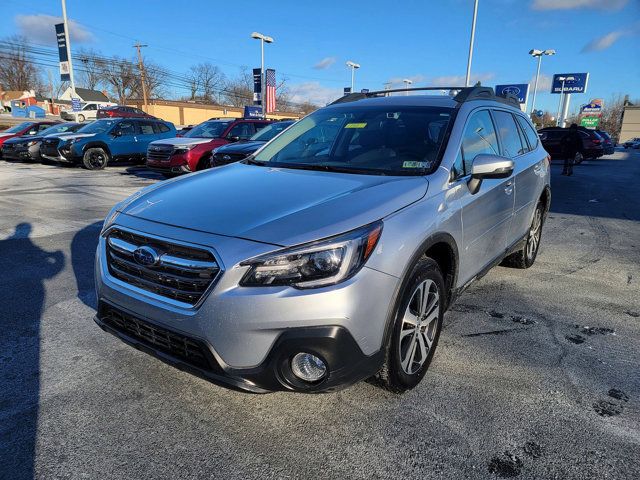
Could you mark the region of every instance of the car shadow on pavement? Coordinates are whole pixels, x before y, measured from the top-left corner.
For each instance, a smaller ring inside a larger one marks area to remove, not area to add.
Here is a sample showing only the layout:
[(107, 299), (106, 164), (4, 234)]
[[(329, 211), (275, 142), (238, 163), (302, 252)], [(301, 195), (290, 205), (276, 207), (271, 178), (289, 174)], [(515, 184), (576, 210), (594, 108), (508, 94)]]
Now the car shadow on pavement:
[(16, 225), (14, 234), (0, 242), (0, 287), (3, 292), (3, 302), (0, 313), (0, 414), (0, 478), (23, 479), (35, 478), (34, 472), (39, 405), (40, 379), (40, 343), (41, 319), (46, 296), (45, 281), (54, 277), (62, 271), (65, 259), (62, 251), (49, 252), (34, 244), (30, 237), (32, 226), (28, 222)]
[(97, 303), (95, 292), (94, 269), (94, 259), (100, 233), (102, 226), (102, 222), (98, 221), (91, 224), (78, 231), (74, 236), (71, 243), (71, 258), (72, 266), (77, 286), (77, 296), (83, 303), (91, 308), (96, 309)]

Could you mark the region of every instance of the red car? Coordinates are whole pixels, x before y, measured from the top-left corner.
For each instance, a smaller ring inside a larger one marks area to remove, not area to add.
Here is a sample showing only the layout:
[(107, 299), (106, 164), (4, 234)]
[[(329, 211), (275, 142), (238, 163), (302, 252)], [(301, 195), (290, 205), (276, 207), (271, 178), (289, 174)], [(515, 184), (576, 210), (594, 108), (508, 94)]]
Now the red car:
[[(35, 135), (49, 127), (60, 122), (54, 121), (42, 121), (34, 122), (29, 120), (8, 129), (0, 133), (0, 149), (5, 141), (11, 138), (23, 136), (28, 136)], [(0, 153), (0, 159), (1, 157), (1, 151)]]
[(157, 118), (150, 115), (139, 109), (133, 107), (125, 106), (111, 106), (109, 107), (99, 108), (96, 115), (98, 119), (103, 118), (116, 118), (114, 117), (123, 118)]
[(150, 143), (147, 150), (147, 167), (153, 170), (158, 171), (168, 176), (172, 176), (209, 168), (213, 149), (232, 142), (249, 138), (259, 130), (270, 124), (270, 120), (236, 119), (217, 119), (203, 122), (190, 130), (183, 136), (165, 140), (159, 140)]

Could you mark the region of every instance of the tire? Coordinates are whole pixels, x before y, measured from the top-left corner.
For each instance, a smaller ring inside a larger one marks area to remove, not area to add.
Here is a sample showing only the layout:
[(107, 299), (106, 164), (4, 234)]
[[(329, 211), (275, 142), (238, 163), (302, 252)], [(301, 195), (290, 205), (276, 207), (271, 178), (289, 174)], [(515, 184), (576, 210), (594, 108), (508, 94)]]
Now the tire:
[(581, 164), (584, 159), (585, 158), (581, 152), (577, 152), (575, 155), (574, 160), (574, 165), (578, 165)]
[(197, 165), (196, 170), (197, 171), (199, 171), (211, 168), (211, 161), (212, 157), (209, 153), (209, 155), (206, 155), (200, 159)]
[(83, 123), (85, 120), (86, 119), (84, 115), (80, 114), (78, 114), (77, 118), (79, 123)]
[(539, 248), (542, 231), (544, 215), (544, 206), (542, 202), (538, 202), (526, 240), (525, 245), (520, 249), (505, 258), (501, 265), (514, 268), (525, 269), (531, 267), (535, 261)]
[(103, 149), (98, 147), (99, 148), (90, 148), (85, 151), (82, 162), (85, 168), (89, 170), (100, 170), (104, 169), (107, 165), (109, 161), (109, 155)]
[[(375, 378), (375, 383), (394, 393), (402, 393), (415, 387), (423, 378), (430, 364), (436, 349), (441, 329), (447, 296), (442, 274), (436, 262), (424, 256), (412, 269), (399, 299), (391, 334), (385, 349), (384, 363)], [(425, 303), (421, 301), (423, 291), (428, 292)]]

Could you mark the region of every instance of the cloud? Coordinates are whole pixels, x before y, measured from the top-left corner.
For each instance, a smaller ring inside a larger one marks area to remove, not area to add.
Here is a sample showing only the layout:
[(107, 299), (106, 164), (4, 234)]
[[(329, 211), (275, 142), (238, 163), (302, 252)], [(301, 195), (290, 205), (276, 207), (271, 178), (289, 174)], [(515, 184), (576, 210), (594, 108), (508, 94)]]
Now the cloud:
[(618, 10), (624, 7), (628, 2), (628, 0), (533, 0), (532, 9), (537, 10), (569, 10), (585, 8), (591, 9), (612, 10)]
[(309, 102), (321, 106), (333, 101), (342, 96), (343, 92), (342, 88), (334, 88), (322, 86), (320, 82), (312, 81), (299, 84), (289, 85), (291, 101), (297, 103)]
[(596, 38), (583, 47), (581, 52), (584, 53), (594, 52), (606, 50), (612, 46), (621, 38), (627, 36), (631, 36), (640, 33), (640, 23), (638, 23), (629, 28), (617, 30)]
[(336, 61), (336, 57), (326, 57), (321, 60), (317, 63), (315, 64), (313, 68), (322, 70), (327, 69), (333, 65)]
[[(552, 83), (552, 77), (544, 74), (540, 74), (538, 81), (537, 91), (538, 93), (543, 92), (550, 92)], [(533, 90), (535, 83), (535, 75), (529, 80), (530, 90), (531, 94), (533, 94)]]
[[(22, 35), (32, 42), (46, 44), (56, 44), (56, 38), (54, 25), (63, 22), (62, 18), (48, 15), (39, 14), (37, 15), (16, 15), (15, 22), (21, 35)], [(69, 29), (69, 33), (72, 45), (80, 43), (88, 43), (94, 40), (93, 34), (73, 20), (68, 20)]]
[[(465, 82), (466, 76), (462, 75), (455, 75), (451, 76), (444, 76), (434, 77), (430, 79), (429, 84), (432, 86), (464, 86)], [(482, 83), (484, 83), (494, 78), (495, 74), (491, 72), (486, 72), (488, 73), (472, 74), (471, 77), (470, 82), (472, 86), (479, 81)]]

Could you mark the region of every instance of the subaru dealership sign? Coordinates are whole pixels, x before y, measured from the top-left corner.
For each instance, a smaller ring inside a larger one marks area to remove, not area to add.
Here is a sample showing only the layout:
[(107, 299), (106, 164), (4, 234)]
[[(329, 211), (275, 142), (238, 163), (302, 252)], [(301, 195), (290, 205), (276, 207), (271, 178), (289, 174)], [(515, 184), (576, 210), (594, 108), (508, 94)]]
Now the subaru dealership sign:
[(526, 104), (527, 102), (529, 84), (505, 84), (503, 85), (496, 85), (495, 90), (496, 95), (501, 95), (510, 94), (518, 98), (519, 104)]
[(586, 93), (587, 88), (589, 73), (564, 73), (562, 74), (555, 74), (553, 78), (551, 93), (555, 94), (568, 93)]

